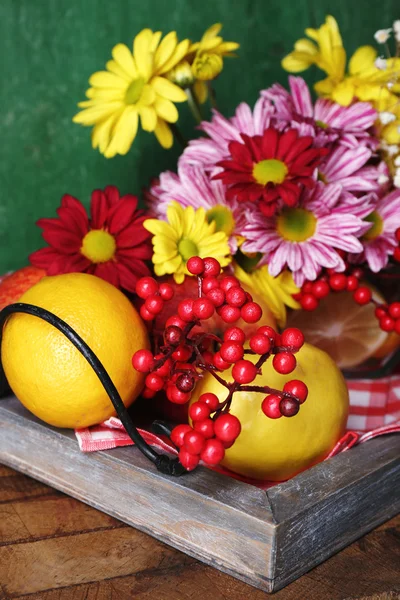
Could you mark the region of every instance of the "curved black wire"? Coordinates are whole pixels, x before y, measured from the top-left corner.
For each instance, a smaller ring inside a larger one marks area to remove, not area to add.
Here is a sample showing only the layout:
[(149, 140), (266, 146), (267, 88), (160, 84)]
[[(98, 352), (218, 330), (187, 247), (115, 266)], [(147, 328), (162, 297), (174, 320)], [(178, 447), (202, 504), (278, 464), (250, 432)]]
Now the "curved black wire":
[(109, 375), (101, 362), (84, 340), (77, 334), (73, 328), (60, 318), (46, 309), (25, 303), (14, 303), (4, 308), (0, 313), (0, 343), (4, 323), (9, 316), (15, 313), (23, 313), (38, 317), (52, 325), (62, 333), (72, 343), (88, 362), (95, 372), (108, 395), (120, 419), (131, 439), (145, 456), (154, 463), (158, 470), (168, 475), (179, 476), (187, 472), (179, 462), (177, 458), (172, 458), (156, 452), (144, 439), (135, 426), (118, 392)]

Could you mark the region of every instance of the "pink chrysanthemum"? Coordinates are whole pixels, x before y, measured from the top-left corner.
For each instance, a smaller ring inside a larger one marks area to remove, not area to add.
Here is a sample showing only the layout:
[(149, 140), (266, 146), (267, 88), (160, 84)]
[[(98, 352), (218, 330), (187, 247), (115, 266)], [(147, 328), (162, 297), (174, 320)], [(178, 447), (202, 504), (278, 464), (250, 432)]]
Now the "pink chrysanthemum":
[(313, 190), (304, 190), (298, 206), (291, 208), (285, 207), (273, 218), (267, 219), (256, 207), (251, 207), (248, 217), (248, 223), (244, 228), (243, 235), (247, 238), (242, 247), (244, 252), (259, 252), (264, 254), (260, 264), (267, 264), (271, 276), (278, 276), (287, 265), (292, 272), (296, 285), (301, 286), (305, 280), (315, 280), (323, 267), (330, 268), (340, 271), (345, 270), (345, 264), (336, 250), (340, 249), (351, 253), (360, 252), (362, 245), (358, 238), (365, 230), (365, 222), (353, 214), (351, 206), (347, 208), (341, 203), (342, 188), (340, 184), (324, 184), (319, 181)]
[(398, 243), (395, 236), (396, 229), (400, 227), (400, 190), (395, 190), (377, 201), (373, 211), (365, 219), (370, 226), (361, 239), (363, 246), (363, 252), (356, 258), (356, 262), (361, 262), (366, 261), (373, 272), (379, 272), (387, 265), (389, 258), (393, 253)]
[(303, 78), (290, 76), (289, 81), (290, 92), (279, 84), (275, 84), (269, 88), (261, 92), (261, 96), (272, 102), (275, 108), (274, 119), (285, 124), (290, 123), (290, 126), (299, 130), (300, 135), (310, 135), (315, 137), (315, 146), (322, 146), (337, 141), (342, 145), (350, 147), (357, 147), (360, 143), (375, 149), (379, 142), (377, 138), (371, 135), (370, 130), (377, 118), (377, 113), (370, 103), (364, 102), (356, 102), (348, 106), (342, 106), (330, 100), (320, 98), (313, 104), (308, 86)]
[(349, 148), (338, 145), (332, 151), (322, 165), (319, 166), (319, 178), (325, 183), (340, 183), (343, 189), (353, 193), (364, 192), (378, 192), (380, 187), (379, 181), (381, 173), (378, 167), (374, 166), (366, 166), (366, 164), (371, 157), (372, 153), (370, 149), (364, 146), (360, 146), (356, 148)]
[(223, 231), (228, 235), (230, 248), (232, 253), (236, 252), (242, 225), (245, 220), (246, 208), (242, 204), (240, 208), (236, 200), (227, 200), (225, 185), (220, 181), (211, 180), (208, 174), (201, 168), (180, 163), (178, 169), (178, 174), (168, 171), (161, 173), (159, 180), (153, 183), (149, 191), (145, 193), (147, 204), (151, 212), (157, 217), (166, 220), (167, 207), (172, 201), (176, 201), (184, 207), (191, 206), (195, 209), (202, 207), (206, 210), (206, 216), (209, 222), (215, 221), (217, 231)]

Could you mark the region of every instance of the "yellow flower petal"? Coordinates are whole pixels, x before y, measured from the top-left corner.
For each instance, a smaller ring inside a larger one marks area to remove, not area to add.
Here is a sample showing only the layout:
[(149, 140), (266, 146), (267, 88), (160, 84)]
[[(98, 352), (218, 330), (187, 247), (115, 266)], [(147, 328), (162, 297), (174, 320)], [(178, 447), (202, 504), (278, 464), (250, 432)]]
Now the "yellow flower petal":
[(179, 118), (179, 114), (177, 109), (175, 105), (170, 101), (162, 97), (158, 96), (154, 104), (155, 111), (157, 112), (157, 115), (166, 121), (171, 123), (175, 123)]
[(128, 86), (132, 79), (131, 75), (128, 74), (125, 69), (122, 68), (117, 62), (113, 60), (109, 60), (106, 64), (106, 66), (107, 70), (121, 78), (125, 80)]
[(179, 237), (171, 225), (167, 222), (156, 219), (146, 219), (143, 224), (144, 228), (148, 231), (154, 235), (158, 235), (169, 238), (172, 241), (176, 241)]
[(180, 63), (187, 54), (189, 48), (190, 42), (187, 38), (177, 45), (175, 51), (168, 61), (167, 61), (158, 69), (157, 73), (160, 74), (166, 73), (175, 67), (179, 63)]
[(138, 77), (138, 73), (136, 67), (132, 54), (128, 48), (125, 44), (119, 43), (112, 50), (112, 55), (116, 63), (133, 79)]
[(111, 136), (111, 133), (116, 122), (119, 118), (122, 113), (123, 109), (120, 109), (120, 111), (116, 112), (111, 115), (106, 119), (97, 123), (94, 127), (92, 131), (91, 137), (92, 141), (92, 148), (98, 148), (103, 155), (109, 144)]
[(364, 71), (374, 66), (374, 62), (377, 56), (377, 51), (371, 46), (360, 46), (355, 52), (350, 59), (349, 64), (349, 71), (351, 75), (356, 75), (360, 74)]
[(89, 80), (90, 85), (95, 87), (106, 88), (126, 89), (126, 81), (120, 77), (112, 73), (105, 71), (100, 71), (92, 74)]
[(152, 107), (143, 106), (139, 108), (139, 113), (143, 130), (150, 132), (154, 131), (157, 123), (157, 115), (156, 110)]
[(159, 45), (156, 51), (154, 58), (154, 67), (157, 71), (170, 59), (174, 52), (178, 43), (176, 32), (172, 31), (165, 36)]
[(208, 93), (208, 89), (207, 85), (204, 81), (198, 80), (196, 80), (193, 87), (194, 88), (194, 92), (200, 104), (202, 104), (207, 101)]
[(152, 54), (150, 50), (153, 38), (153, 32), (149, 29), (144, 29), (134, 38), (133, 48), (133, 52), (138, 73), (146, 82), (150, 78), (152, 66)]
[(93, 125), (109, 116), (114, 113), (122, 107), (122, 103), (118, 102), (108, 103), (101, 104), (97, 106), (92, 106), (83, 110), (76, 114), (73, 118), (73, 122), (83, 124), (81, 125), (89, 126)]
[(143, 89), (140, 99), (137, 104), (137, 106), (148, 106), (152, 105), (155, 101), (156, 99), (156, 95), (151, 85), (146, 84)]
[(160, 31), (156, 31), (158, 32), (153, 32), (153, 33), (150, 46), (150, 52), (154, 54), (156, 50), (162, 36), (162, 32)]
[[(125, 96), (125, 89), (105, 88), (89, 88), (86, 92), (86, 96), (92, 100), (91, 106), (98, 104), (113, 101), (123, 101)], [(81, 106), (83, 104), (78, 104)]]
[(331, 97), (334, 101), (343, 106), (349, 106), (351, 103), (355, 95), (355, 88), (353, 83), (350, 79), (346, 79), (335, 87), (331, 95)]
[(104, 153), (105, 158), (111, 158), (117, 154), (124, 155), (128, 152), (136, 136), (138, 125), (138, 115), (137, 110), (133, 107), (126, 107), (124, 111), (115, 124), (112, 134), (112, 138), (109, 145)]
[(223, 27), (221, 23), (216, 23), (212, 25), (205, 31), (205, 32), (202, 37), (201, 42), (205, 42), (208, 40), (213, 38), (218, 35), (222, 28)]
[(151, 82), (151, 85), (156, 93), (161, 96), (165, 98), (174, 102), (182, 102), (187, 100), (187, 97), (184, 91), (176, 85), (171, 82), (163, 77), (156, 76)]
[(158, 141), (162, 147), (168, 149), (172, 147), (173, 143), (173, 135), (171, 130), (166, 122), (162, 118), (158, 118), (156, 127), (154, 131), (156, 137)]

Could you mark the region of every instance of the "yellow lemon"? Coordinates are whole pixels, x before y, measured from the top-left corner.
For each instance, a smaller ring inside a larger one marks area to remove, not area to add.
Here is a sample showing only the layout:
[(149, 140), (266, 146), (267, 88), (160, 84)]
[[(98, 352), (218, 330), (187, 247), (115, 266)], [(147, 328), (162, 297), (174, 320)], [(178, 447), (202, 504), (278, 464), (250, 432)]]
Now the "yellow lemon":
[[(2, 346), (2, 360), (5, 374), (13, 391), (25, 407), (42, 420), (54, 426), (70, 428), (82, 428), (98, 423), (112, 416), (115, 412), (110, 400), (94, 371), (86, 360), (64, 335), (48, 323), (37, 317), (18, 313), (11, 316), (4, 326)], [(143, 322), (132, 305), (123, 293), (107, 282), (90, 274), (73, 273), (44, 278), (25, 293), (19, 300), (47, 309), (68, 323), (85, 341), (101, 361), (119, 392), (125, 405), (129, 406), (136, 398), (142, 389), (144, 376), (134, 370), (131, 363), (132, 356), (137, 349), (149, 347), (147, 332)]]
[[(239, 418), (242, 426), (242, 431), (232, 447), (227, 449), (222, 465), (234, 472), (251, 478), (276, 481), (282, 481), (324, 459), (344, 433), (347, 420), (349, 403), (348, 392), (344, 378), (332, 359), (324, 352), (306, 343), (296, 355), (297, 361), (297, 368), (288, 375), (280, 375), (273, 369), (271, 359), (264, 364), (262, 375), (257, 376), (254, 385), (267, 385), (272, 388), (282, 390), (285, 383), (293, 379), (301, 379), (308, 387), (308, 397), (296, 416), (288, 418), (271, 419), (265, 416), (261, 409), (262, 401), (266, 394), (258, 392), (240, 392), (234, 394), (230, 412)], [(203, 392), (214, 392), (222, 401), (226, 396), (226, 389), (208, 373), (197, 386), (191, 402), (195, 402)], [(228, 370), (222, 375), (231, 381)]]

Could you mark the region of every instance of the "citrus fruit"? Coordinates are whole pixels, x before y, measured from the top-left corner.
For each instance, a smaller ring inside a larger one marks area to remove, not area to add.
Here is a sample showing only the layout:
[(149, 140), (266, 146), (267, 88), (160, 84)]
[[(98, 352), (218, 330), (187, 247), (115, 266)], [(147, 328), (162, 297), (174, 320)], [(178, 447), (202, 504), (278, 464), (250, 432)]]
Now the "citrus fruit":
[[(287, 325), (291, 327), (298, 327), (303, 333), (307, 341), (327, 352), (341, 369), (345, 369), (357, 366), (375, 354), (388, 338), (388, 334), (380, 329), (379, 323), (374, 314), (375, 308), (372, 302), (362, 306), (355, 303), (351, 292), (342, 292), (338, 294), (332, 293), (322, 300), (316, 310), (309, 312), (301, 310), (293, 312), (289, 317)], [(379, 302), (384, 302), (383, 298), (374, 289), (374, 298)]]
[[(285, 383), (293, 379), (301, 379), (308, 387), (308, 398), (301, 406), (297, 415), (287, 418), (271, 419), (265, 416), (261, 409), (261, 405), (266, 394), (259, 392), (238, 392), (234, 394), (230, 412), (239, 418), (242, 426), (241, 433), (231, 448), (227, 449), (222, 465), (236, 473), (256, 479), (282, 481), (324, 459), (344, 433), (347, 421), (349, 401), (347, 388), (343, 376), (333, 361), (325, 352), (306, 343), (296, 355), (298, 365), (290, 375), (280, 375), (274, 370), (271, 359), (264, 364), (262, 374), (255, 379), (254, 385), (267, 385), (276, 389), (282, 390)], [(225, 399), (227, 391), (211, 374), (207, 374), (198, 384), (193, 395), (191, 402), (196, 401), (203, 392), (213, 392), (219, 397), (220, 401)], [(223, 375), (228, 381), (232, 379), (226, 370)], [(252, 361), (256, 358), (248, 356)]]
[[(97, 376), (86, 360), (64, 335), (51, 325), (35, 316), (17, 313), (11, 316), (3, 327), (2, 358), (5, 374), (12, 390), (26, 408), (42, 420), (56, 427), (77, 428), (86, 427), (100, 422), (115, 414), (112, 404)], [(142, 389), (144, 375), (137, 373), (131, 365), (131, 358), (136, 350), (149, 347), (148, 337), (144, 324), (129, 300), (116, 288), (104, 280), (89, 274), (71, 273), (44, 278), (24, 294), (20, 300), (47, 309), (68, 323), (85, 341), (101, 361), (119, 392), (125, 405), (129, 406), (136, 398)]]
[(0, 310), (12, 303), (17, 302), (22, 295), (35, 284), (46, 275), (45, 270), (30, 266), (26, 266), (4, 277), (0, 282)]

